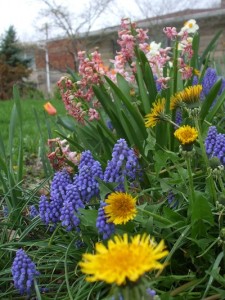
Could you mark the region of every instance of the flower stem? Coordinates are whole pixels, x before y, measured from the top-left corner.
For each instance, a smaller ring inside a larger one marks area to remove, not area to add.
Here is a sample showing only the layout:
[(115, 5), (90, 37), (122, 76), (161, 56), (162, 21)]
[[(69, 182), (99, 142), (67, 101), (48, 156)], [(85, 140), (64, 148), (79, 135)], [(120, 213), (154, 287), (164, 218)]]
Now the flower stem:
[(190, 199), (190, 207), (192, 208), (195, 201), (195, 194), (193, 180), (192, 172), (191, 167), (191, 158), (190, 156), (186, 156), (187, 169), (188, 173), (189, 181)]
[(175, 43), (174, 54), (173, 69), (173, 73), (174, 71), (173, 75), (174, 79), (173, 86), (173, 93), (174, 95), (177, 91), (177, 76), (178, 70), (177, 71), (178, 60), (178, 41), (177, 39)]
[(172, 224), (173, 223), (169, 220), (165, 218), (163, 218), (163, 217), (149, 211), (139, 208), (137, 208), (138, 210), (150, 216), (151, 216), (156, 220), (162, 223), (170, 225), (168, 224)]

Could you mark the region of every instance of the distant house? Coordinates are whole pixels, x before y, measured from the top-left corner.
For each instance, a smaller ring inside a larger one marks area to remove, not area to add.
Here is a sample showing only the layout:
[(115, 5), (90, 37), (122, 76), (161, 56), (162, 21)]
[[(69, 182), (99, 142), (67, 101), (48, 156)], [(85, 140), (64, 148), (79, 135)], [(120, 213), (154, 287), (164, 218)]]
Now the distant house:
[[(49, 40), (36, 48), (35, 53), (35, 69), (32, 76), (33, 80), (37, 83), (38, 87), (45, 93), (52, 92), (57, 81), (63, 75), (67, 73), (67, 68), (71, 68), (73, 71), (77, 67), (76, 52), (78, 50), (85, 50), (92, 53), (97, 47), (102, 55), (102, 57), (106, 64), (109, 62), (109, 59), (114, 57), (118, 48), (117, 41), (118, 37), (117, 33), (121, 26), (114, 26), (100, 30), (91, 32), (77, 36), (76, 39), (61, 38)], [(183, 26), (184, 22), (190, 19), (195, 19), (200, 27), (200, 52), (203, 51), (215, 34), (220, 30), (222, 31), (218, 44), (213, 54), (215, 59), (222, 60), (225, 64), (225, 0), (222, 0), (220, 7), (208, 9), (203, 9), (187, 10), (138, 21), (137, 23), (138, 27), (149, 29), (149, 36), (151, 37), (151, 41), (162, 42), (167, 46), (169, 42), (163, 33), (162, 29), (167, 26), (173, 26), (178, 28), (178, 30)], [(46, 71), (46, 54), (48, 54), (49, 70)]]

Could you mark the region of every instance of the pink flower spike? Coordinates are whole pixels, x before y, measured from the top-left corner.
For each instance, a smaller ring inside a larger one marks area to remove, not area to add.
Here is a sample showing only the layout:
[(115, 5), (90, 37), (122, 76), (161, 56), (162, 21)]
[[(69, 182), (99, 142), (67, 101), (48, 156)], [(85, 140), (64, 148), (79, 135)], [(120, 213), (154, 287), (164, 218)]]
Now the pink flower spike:
[(89, 121), (93, 121), (94, 119), (99, 120), (100, 118), (99, 114), (95, 109), (91, 108), (90, 107), (88, 112), (89, 120)]
[(163, 31), (169, 39), (174, 40), (178, 34), (175, 27), (165, 27), (163, 30)]
[(167, 83), (170, 79), (170, 77), (162, 77), (157, 79), (157, 83), (159, 83), (160, 84), (162, 89), (164, 89), (168, 88)]
[(182, 73), (181, 74), (182, 80), (185, 80), (191, 78), (193, 74), (193, 68), (187, 65), (185, 66), (178, 71)]

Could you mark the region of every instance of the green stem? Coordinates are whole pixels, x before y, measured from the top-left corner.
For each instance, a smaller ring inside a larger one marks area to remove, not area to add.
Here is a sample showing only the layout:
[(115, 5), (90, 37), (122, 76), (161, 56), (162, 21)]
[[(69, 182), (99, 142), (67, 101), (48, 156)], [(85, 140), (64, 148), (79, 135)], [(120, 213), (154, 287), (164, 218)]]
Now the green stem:
[(195, 201), (195, 194), (193, 180), (192, 172), (191, 167), (191, 157), (187, 156), (186, 158), (187, 168), (189, 180), (190, 197), (190, 207), (192, 208)]
[(177, 91), (177, 76), (178, 72), (177, 68), (178, 60), (178, 41), (177, 39), (175, 43), (174, 54), (173, 69), (173, 73), (174, 71), (173, 75), (174, 79), (173, 86), (173, 93), (174, 95)]
[(156, 214), (146, 210), (139, 208), (138, 209), (138, 210), (150, 216), (151, 216), (156, 220), (160, 222), (168, 225), (172, 224), (172, 222), (167, 219), (160, 216)]
[(222, 193), (225, 195), (225, 189), (223, 181), (221, 177), (221, 174), (218, 174), (218, 178), (217, 176), (218, 180)]

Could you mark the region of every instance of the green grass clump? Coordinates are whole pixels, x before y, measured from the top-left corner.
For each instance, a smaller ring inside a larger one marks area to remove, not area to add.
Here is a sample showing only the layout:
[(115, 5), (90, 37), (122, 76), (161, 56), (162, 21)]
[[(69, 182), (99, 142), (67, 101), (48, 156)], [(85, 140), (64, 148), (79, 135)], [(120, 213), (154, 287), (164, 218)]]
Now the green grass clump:
[[(35, 116), (35, 111), (36, 111), (40, 125), (41, 132), (43, 137), (46, 141), (49, 135), (47, 128), (46, 119), (51, 125), (52, 133), (54, 136), (54, 130), (57, 129), (56, 116), (48, 116), (44, 110), (43, 105), (48, 101), (44, 100), (28, 100), (20, 100), (21, 104), (23, 123), (23, 134), (24, 150), (30, 154), (37, 153), (38, 151), (40, 137), (40, 133)], [(14, 102), (11, 100), (6, 101), (0, 101), (0, 125), (2, 138), (6, 146), (8, 146), (8, 138), (9, 122)], [(62, 101), (56, 100), (50, 100), (51, 104), (56, 107), (58, 115), (65, 114), (65, 109)], [(14, 142), (14, 146), (16, 149), (18, 140), (17, 137), (17, 132), (15, 132)]]

